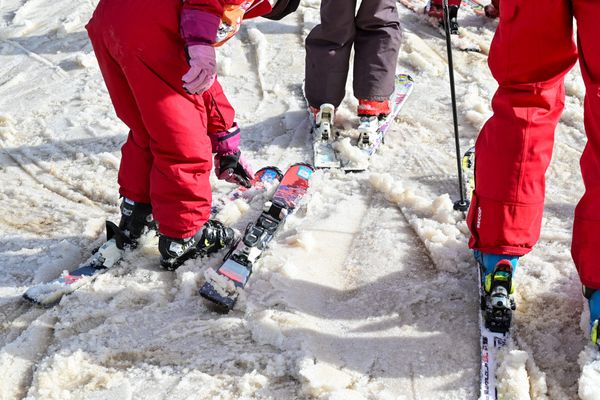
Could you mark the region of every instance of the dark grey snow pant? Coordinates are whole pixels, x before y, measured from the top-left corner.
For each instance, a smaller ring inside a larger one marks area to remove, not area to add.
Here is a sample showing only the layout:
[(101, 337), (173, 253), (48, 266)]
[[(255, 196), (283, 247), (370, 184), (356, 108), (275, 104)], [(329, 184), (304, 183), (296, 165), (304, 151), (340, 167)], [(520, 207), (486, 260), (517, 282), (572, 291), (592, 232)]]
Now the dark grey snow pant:
[(401, 39), (400, 22), (396, 7), (396, 0), (363, 0), (355, 16), (356, 0), (322, 0), (320, 12), (322, 22), (314, 28), (306, 38), (306, 55), (305, 88), (307, 99), (310, 105), (317, 108), (324, 103), (332, 103), (335, 107), (339, 106), (345, 96), (345, 85), (348, 73), (350, 53), (353, 45), (355, 49), (353, 86), (354, 96), (360, 99), (383, 101), (389, 98), (394, 89), (394, 76)]

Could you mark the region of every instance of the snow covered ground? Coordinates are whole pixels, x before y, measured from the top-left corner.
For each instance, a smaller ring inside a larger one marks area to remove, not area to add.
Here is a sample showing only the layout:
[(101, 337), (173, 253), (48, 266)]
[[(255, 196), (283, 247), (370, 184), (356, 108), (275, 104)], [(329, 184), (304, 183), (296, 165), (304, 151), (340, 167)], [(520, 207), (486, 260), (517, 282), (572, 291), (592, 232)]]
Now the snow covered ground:
[[(399, 3), (405, 33), (397, 70), (414, 75), (416, 88), (381, 151), (373, 159), (369, 173), (349, 174), (318, 171), (314, 178), (308, 203), (286, 226), (260, 263), (237, 310), (226, 316), (211, 313), (197, 293), (206, 269), (218, 266), (219, 257), (190, 261), (173, 273), (160, 269), (155, 238), (145, 237), (140, 249), (115, 268), (47, 310), (22, 303), (20, 296), (30, 284), (48, 280), (78, 265), (102, 240), (105, 219), (118, 220), (117, 168), (127, 128), (115, 117), (84, 28), (97, 1), (1, 0), (0, 12), (0, 399), (466, 399), (477, 398), (479, 367), (477, 274), (466, 246), (467, 232), (463, 216), (452, 211), (452, 201), (458, 199), (445, 43), (438, 31)], [(569, 254), (573, 208), (582, 190), (577, 162), (585, 141), (582, 114), (584, 88), (577, 68), (567, 77), (567, 106), (557, 130), (554, 158), (548, 174), (547, 203), (541, 242), (523, 261), (519, 272), (514, 342), (504, 356), (500, 378), (507, 399), (600, 399), (600, 359), (587, 344), (585, 312), (578, 278)], [(298, 12), (278, 22), (259, 19), (247, 22), (238, 35), (219, 51), (221, 81), (236, 108), (243, 131), (243, 149), (256, 168), (311, 160), (311, 140), (302, 92), (305, 35), (318, 21), (318, 0), (303, 0)], [(486, 65), (486, 54), (496, 23), (461, 10), (462, 39), (476, 44), (483, 53), (454, 52), (462, 148), (467, 149), (490, 112), (490, 100), (496, 86)], [(351, 136), (355, 104), (349, 81), (347, 97), (340, 110), (338, 125)], [(238, 230), (257, 215), (263, 199), (256, 199), (242, 215), (228, 215)], [(224, 194), (232, 186), (214, 180), (215, 190)]]

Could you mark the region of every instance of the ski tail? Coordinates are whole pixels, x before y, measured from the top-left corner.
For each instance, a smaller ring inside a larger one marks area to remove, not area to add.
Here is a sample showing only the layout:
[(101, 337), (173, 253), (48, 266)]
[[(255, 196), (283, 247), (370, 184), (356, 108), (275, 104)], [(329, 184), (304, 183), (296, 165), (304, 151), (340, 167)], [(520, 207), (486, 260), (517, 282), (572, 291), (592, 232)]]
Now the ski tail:
[(44, 307), (49, 307), (57, 304), (64, 295), (69, 294), (85, 284), (92, 278), (117, 264), (122, 258), (125, 250), (123, 244), (119, 243), (123, 234), (114, 223), (107, 221), (107, 227), (111, 233), (111, 229), (121, 233), (110, 238), (89, 258), (70, 273), (66, 273), (53, 280), (35, 285), (28, 288), (22, 296), (25, 300)]

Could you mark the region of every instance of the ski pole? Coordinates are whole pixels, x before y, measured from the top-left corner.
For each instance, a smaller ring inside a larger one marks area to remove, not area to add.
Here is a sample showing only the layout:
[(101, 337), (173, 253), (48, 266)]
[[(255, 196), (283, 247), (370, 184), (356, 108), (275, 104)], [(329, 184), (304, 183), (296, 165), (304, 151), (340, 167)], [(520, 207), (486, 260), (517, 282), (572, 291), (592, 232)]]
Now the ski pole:
[(452, 106), (456, 151), (456, 155), (458, 171), (458, 179), (460, 198), (461, 199), (454, 202), (454, 210), (466, 212), (469, 207), (469, 200), (465, 197), (466, 191), (463, 179), (461, 164), (461, 155), (459, 139), (458, 122), (454, 77), (454, 72), (452, 54), (450, 32), (449, 26), (450, 20), (448, 9), (448, 0), (443, 0), (443, 12), (445, 33), (448, 58), (450, 86)]

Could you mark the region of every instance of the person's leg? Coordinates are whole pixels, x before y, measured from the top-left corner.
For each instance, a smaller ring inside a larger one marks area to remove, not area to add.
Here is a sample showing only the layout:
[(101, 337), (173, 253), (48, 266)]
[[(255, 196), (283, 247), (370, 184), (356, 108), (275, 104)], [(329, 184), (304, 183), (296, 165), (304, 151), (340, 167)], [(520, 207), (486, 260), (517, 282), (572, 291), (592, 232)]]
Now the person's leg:
[[(598, 261), (598, 250), (600, 246), (600, 113), (600, 43), (597, 39), (600, 34), (600, 3), (587, 0), (573, 0), (574, 15), (577, 19), (579, 62), (586, 88), (586, 94), (584, 102), (584, 124), (588, 141), (583, 152), (580, 162), (585, 191), (575, 210), (572, 245), (572, 255), (582, 283), (588, 290), (590, 305), (591, 323), (600, 318), (600, 265)], [(597, 334), (592, 338), (597, 340)]]
[(493, 115), (485, 124), (476, 142), (476, 185), (468, 217), (468, 225), (472, 234), (469, 245), (473, 249), (486, 253), (520, 256), (528, 253), (539, 238), (545, 191), (545, 173), (551, 158), (555, 128), (564, 106), (564, 75), (572, 68), (577, 58), (576, 49), (572, 39), (573, 25), (569, 0), (551, 0), (542, 10), (529, 0), (503, 0), (500, 21), (490, 50), (489, 65), (499, 87), (492, 101)]
[(336, 107), (340, 105), (345, 95), (345, 88), (349, 67), (349, 60), (355, 34), (354, 20), (355, 16), (356, 0), (323, 0), (321, 4), (321, 23), (314, 28), (306, 38), (305, 92), (309, 105), (317, 109), (324, 103), (331, 103)]
[[(130, 129), (129, 135), (121, 150), (122, 156), (119, 171), (119, 192), (123, 198), (120, 205), (121, 215), (118, 227), (125, 236), (132, 240), (131, 245), (146, 230), (155, 230), (156, 226), (153, 219), (150, 198), (150, 171), (152, 163), (152, 156), (149, 145), (150, 137), (145, 127), (135, 99), (120, 65), (113, 59), (104, 43), (102, 20), (102, 7), (98, 8), (98, 17), (92, 19), (86, 27), (103, 77), (117, 115)], [(106, 232), (110, 236), (112, 232)]]
[[(183, 90), (181, 78), (189, 68), (179, 30), (179, 16), (182, 2), (175, 0), (132, 0), (125, 2), (114, 0), (103, 0), (104, 43), (115, 62), (119, 64), (130, 88), (148, 135), (148, 143), (152, 160), (149, 175), (149, 191), (154, 216), (158, 222), (160, 232), (164, 235), (175, 238), (187, 238), (197, 233), (209, 218), (211, 205), (211, 191), (209, 176), (212, 166), (211, 144), (207, 134), (207, 117), (202, 96), (188, 94)], [(134, 180), (141, 166), (131, 157), (125, 157), (127, 161), (121, 167), (121, 172)]]
[(354, 42), (355, 51), (353, 87), (355, 98), (379, 101), (387, 101), (393, 92), (395, 79), (397, 61), (401, 40), (400, 22), (396, 6), (396, 0), (363, 0), (356, 18), (356, 34)]
[(118, 179), (120, 187), (119, 191), (121, 195), (136, 202), (150, 204), (150, 172), (152, 164), (152, 156), (149, 145), (150, 137), (144, 124), (133, 93), (121, 67), (110, 54), (104, 42), (102, 14), (90, 21), (86, 27), (107, 89), (117, 116), (130, 128), (127, 140), (121, 150), (122, 156)]

